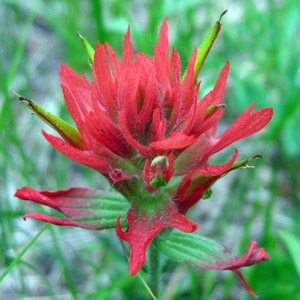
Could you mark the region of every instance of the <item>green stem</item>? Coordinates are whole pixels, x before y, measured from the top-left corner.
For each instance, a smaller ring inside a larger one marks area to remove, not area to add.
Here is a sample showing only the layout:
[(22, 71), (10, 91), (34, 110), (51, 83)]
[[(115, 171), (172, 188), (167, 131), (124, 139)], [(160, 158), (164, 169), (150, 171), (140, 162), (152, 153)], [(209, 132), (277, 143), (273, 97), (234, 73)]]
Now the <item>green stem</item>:
[(159, 252), (158, 250), (153, 243), (149, 246), (149, 266), (150, 282), (150, 286), (152, 291), (157, 298), (158, 296), (159, 291), (160, 275), (160, 266), (159, 262), (160, 262), (159, 256)]

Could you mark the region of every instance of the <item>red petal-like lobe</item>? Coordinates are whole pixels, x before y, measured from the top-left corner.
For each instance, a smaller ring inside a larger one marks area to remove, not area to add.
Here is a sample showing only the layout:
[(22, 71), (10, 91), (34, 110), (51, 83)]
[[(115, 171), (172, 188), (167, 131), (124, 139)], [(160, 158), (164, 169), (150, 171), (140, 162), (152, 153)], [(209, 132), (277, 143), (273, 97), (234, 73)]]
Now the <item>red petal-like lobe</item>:
[(181, 86), (182, 88), (183, 100), (188, 95), (189, 91), (194, 84), (194, 69), (197, 53), (197, 48), (194, 48), (194, 49), (188, 63), (186, 75), (183, 81)]
[(128, 208), (128, 204), (124, 198), (118, 194), (101, 191), (93, 189), (79, 188), (72, 188), (67, 190), (51, 191), (37, 191), (27, 187), (25, 187), (16, 191), (15, 196), (21, 199), (35, 202), (52, 208), (64, 214), (68, 218), (64, 219), (61, 219), (48, 216), (38, 213), (30, 213), (24, 216), (24, 220), (28, 217), (34, 218), (38, 220), (62, 226), (74, 226), (92, 230), (97, 230), (114, 227), (117, 216), (121, 213), (126, 212)]
[(198, 117), (197, 115), (198, 107), (197, 94), (194, 94), (193, 97), (190, 98), (193, 99), (193, 102), (190, 108), (189, 113), (187, 116), (186, 120), (184, 125), (180, 130), (180, 132), (188, 135), (189, 134), (192, 127)]
[(168, 31), (167, 18), (165, 18), (161, 26), (160, 32), (158, 45), (160, 49), (163, 53), (167, 61), (169, 57), (169, 44)]
[(176, 197), (176, 201), (178, 210), (184, 214), (203, 197), (204, 193), (221, 177), (219, 176), (213, 176), (211, 177), (201, 175), (192, 180), (187, 175), (184, 179), (179, 186)]
[(35, 219), (39, 221), (45, 222), (60, 226), (71, 226), (78, 227), (90, 230), (100, 230), (96, 228), (95, 227), (83, 224), (79, 224), (75, 222), (70, 221), (65, 219), (61, 219), (53, 217), (51, 217), (41, 213), (27, 213), (23, 218), (26, 222), (27, 217)]
[(216, 105), (221, 104), (223, 100), (225, 92), (225, 88), (229, 71), (230, 63), (227, 61), (225, 65), (221, 71), (219, 75), (213, 90), (210, 96), (207, 100), (207, 107), (213, 106)]
[(153, 113), (153, 109), (158, 105), (160, 101), (159, 96), (157, 84), (155, 77), (154, 72), (150, 71), (150, 68), (147, 68), (147, 73), (143, 75), (148, 77), (143, 80), (144, 81), (140, 81), (140, 85), (143, 84), (143, 88), (139, 87), (139, 93), (141, 94), (140, 99), (141, 97), (142, 103), (141, 108), (138, 114), (137, 121), (138, 121), (136, 130), (142, 138), (145, 134), (145, 129), (147, 124), (151, 118), (151, 116)]
[(185, 194), (189, 186), (190, 186), (191, 180), (190, 176), (185, 176), (180, 183), (177, 189), (178, 190), (173, 192), (176, 192), (175, 201), (177, 205), (179, 211), (182, 212), (184, 211), (184, 207), (183, 204), (185, 200)]
[(174, 172), (174, 157), (173, 152), (169, 152), (171, 153), (167, 156), (169, 162), (169, 166), (165, 174), (165, 178), (167, 183), (169, 182), (172, 177), (172, 176)]
[(116, 78), (118, 78), (120, 75), (121, 66), (118, 58), (111, 46), (107, 43), (105, 45), (110, 59), (110, 63), (112, 68), (113, 76)]
[(105, 161), (96, 156), (92, 151), (83, 151), (73, 147), (62, 140), (61, 139), (54, 136), (50, 135), (43, 131), (42, 132), (43, 134), (46, 139), (53, 147), (64, 155), (73, 160), (79, 163), (94, 169), (102, 173), (110, 172), (111, 168), (109, 164)]
[(208, 108), (215, 105), (221, 104), (224, 97), (225, 91), (225, 87), (229, 70), (229, 62), (227, 62), (221, 72), (219, 76), (215, 85), (214, 89), (207, 94), (200, 102), (198, 102), (196, 115), (193, 122), (190, 126), (188, 133), (193, 134), (200, 136), (204, 132), (210, 130), (206, 133), (210, 136), (214, 136), (219, 120), (222, 116), (224, 112), (216, 109), (214, 113), (210, 114), (207, 118), (205, 118)]
[(273, 115), (273, 109), (269, 108), (260, 109), (252, 113), (250, 113), (255, 104), (254, 102), (225, 132), (217, 137), (218, 143), (213, 147), (212, 154), (217, 152), (225, 148), (236, 141), (243, 139), (253, 134), (254, 134), (262, 129), (268, 124), (271, 119)]
[(172, 97), (166, 98), (163, 100), (165, 101), (164, 105), (171, 113), (170, 119), (168, 127), (171, 130), (179, 125), (185, 120), (180, 119), (181, 113), (182, 113), (181, 109), (182, 95), (180, 85), (180, 69), (181, 67), (180, 62), (180, 58), (178, 52), (173, 48), (172, 52), (171, 63), (170, 63), (172, 74)]
[[(175, 197), (177, 205), (179, 211), (185, 214), (191, 207), (201, 199), (206, 191), (223, 175), (230, 171), (241, 167), (246, 165), (250, 161), (255, 158), (260, 156), (255, 156), (237, 163), (233, 164), (238, 154), (237, 149), (232, 157), (230, 161), (222, 166), (209, 166), (208, 168), (211, 173), (209, 174), (217, 174), (208, 176), (209, 172), (205, 175), (201, 174), (202, 170), (198, 169), (199, 173), (195, 172), (191, 174), (186, 175), (179, 185)], [(207, 172), (204, 168), (203, 173)]]
[(149, 72), (148, 77), (147, 83), (143, 100), (143, 104), (137, 118), (138, 122), (137, 127), (137, 131), (141, 137), (145, 135), (145, 129), (147, 124), (151, 118), (151, 116), (156, 105), (159, 100), (159, 97), (157, 85), (153, 72)]
[(148, 135), (148, 141), (150, 142), (154, 141), (158, 131), (161, 121), (161, 109), (157, 107), (153, 112), (152, 117), (152, 121), (150, 129)]
[(219, 121), (222, 117), (225, 111), (224, 110), (220, 110), (220, 108), (216, 108), (212, 113), (207, 116), (201, 124), (200, 126), (195, 128), (195, 122), (194, 124), (192, 133), (198, 136), (199, 136), (203, 133), (205, 133), (207, 137), (211, 137), (215, 135), (215, 130), (217, 127)]
[(201, 167), (202, 166), (206, 163), (208, 159), (207, 154), (211, 147), (210, 141), (207, 137), (206, 134), (202, 134), (192, 145), (182, 151), (176, 158), (174, 163), (175, 173), (181, 173), (189, 171), (192, 169), (196, 169)]
[(248, 284), (245, 279), (241, 272), (238, 270), (234, 270), (233, 273), (235, 273), (238, 278), (248, 293), (252, 296), (256, 298), (258, 298), (258, 295), (254, 293), (254, 292)]
[(259, 262), (268, 260), (270, 258), (263, 248), (260, 248), (256, 250), (255, 249), (257, 246), (257, 241), (251, 241), (248, 249), (243, 257), (235, 257), (230, 260), (232, 261), (228, 263), (226, 262), (217, 262), (217, 267), (214, 269), (231, 270), (236, 270), (242, 267), (249, 266), (250, 266)]
[(93, 138), (94, 138), (101, 144), (112, 152), (121, 157), (130, 157), (132, 154), (132, 149), (123, 136), (121, 131), (103, 111), (99, 110), (98, 109), (97, 113), (91, 113), (87, 120), (86, 124), (86, 128)]
[(161, 141), (164, 137), (165, 133), (165, 129), (167, 121), (168, 120), (164, 119), (160, 122), (158, 129), (154, 138), (153, 141)]
[[(111, 78), (111, 74), (109, 62), (104, 45), (103, 45), (99, 42), (98, 41), (97, 46), (95, 53), (93, 71), (95, 71), (98, 80), (104, 83), (108, 81), (107, 80)], [(95, 80), (95, 75), (94, 78)]]
[(180, 149), (185, 148), (193, 144), (196, 140), (195, 136), (188, 136), (177, 131), (174, 131), (169, 137), (161, 141), (154, 142), (150, 144), (150, 148), (155, 149), (160, 149), (164, 150), (173, 149)]
[(182, 175), (193, 174), (198, 173), (207, 176), (216, 176), (221, 175), (229, 170), (235, 161), (238, 155), (238, 150), (235, 150), (234, 154), (228, 162), (222, 165), (216, 166), (208, 164), (205, 164), (205, 167), (180, 173), (176, 174), (177, 175)]
[[(186, 124), (181, 131), (187, 134), (195, 134), (199, 136), (198, 132), (202, 132), (203, 132), (203, 130), (198, 128), (203, 128), (203, 120), (205, 119), (207, 108), (207, 104), (205, 96), (199, 103), (197, 100), (197, 92), (194, 96), (196, 99), (196, 107), (194, 106), (193, 105), (192, 116), (187, 117), (189, 118), (188, 124)], [(194, 110), (196, 110), (195, 114)], [(190, 116), (190, 111), (189, 114)]]
[(212, 265), (201, 264), (200, 266), (207, 269), (220, 270), (232, 270), (237, 276), (241, 281), (246, 290), (254, 297), (258, 297), (252, 290), (246, 282), (244, 278), (239, 270), (239, 268), (253, 265), (262, 261), (266, 261), (270, 258), (263, 248), (255, 249), (257, 245), (257, 241), (251, 241), (249, 248), (243, 257), (230, 257), (226, 255), (224, 260), (216, 260), (214, 264)]
[(132, 135), (129, 129), (128, 130), (126, 113), (125, 109), (122, 109), (120, 115), (120, 127), (122, 132), (128, 143), (140, 153), (140, 155), (145, 156), (143, 157), (148, 157), (148, 152), (149, 154), (148, 148), (143, 145), (136, 140)]
[(150, 171), (150, 166), (151, 164), (149, 160), (147, 159), (145, 162), (144, 168), (142, 174), (143, 178), (145, 182), (148, 187), (152, 187), (150, 185), (150, 177), (149, 179)]
[(170, 74), (169, 51), (169, 44), (168, 33), (167, 18), (166, 18), (163, 23), (161, 27), (159, 39), (158, 45), (157, 43), (154, 50), (154, 63), (156, 71), (156, 77), (163, 91), (165, 92), (170, 89)]
[(98, 42), (94, 57), (93, 74), (94, 81), (93, 84), (94, 89), (93, 92), (95, 92), (98, 103), (94, 103), (94, 111), (99, 107), (99, 102), (105, 108), (106, 114), (112, 118), (116, 116), (117, 108), (116, 99), (111, 95), (110, 84), (112, 81), (112, 79), (109, 62), (104, 45), (103, 45)]
[(197, 224), (191, 222), (182, 214), (178, 213), (173, 202), (169, 201), (165, 208), (160, 207), (152, 216), (148, 215), (144, 212), (140, 212), (134, 203), (132, 207), (128, 212), (126, 219), (128, 223), (128, 228), (126, 232), (123, 232), (120, 221), (120, 216), (117, 221), (116, 232), (120, 239), (127, 241), (130, 245), (131, 252), (129, 266), (129, 272), (133, 277), (141, 268), (146, 260), (146, 251), (148, 246), (154, 238), (164, 227), (169, 226), (173, 227), (185, 232), (194, 232), (197, 228)]
[(128, 29), (126, 34), (124, 37), (124, 43), (122, 56), (121, 69), (124, 73), (123, 74), (125, 73), (128, 68), (132, 65), (133, 59), (133, 55), (134, 53), (132, 44), (130, 40), (130, 26), (128, 26)]
[[(89, 126), (83, 126), (82, 129), (82, 133), (86, 138), (85, 140), (84, 138), (83, 148), (87, 151), (91, 150), (92, 155), (103, 160), (107, 162), (111, 165), (112, 168), (117, 168), (121, 165), (127, 164), (129, 159), (123, 158), (110, 151), (107, 147), (103, 145), (103, 141), (104, 140), (100, 141), (92, 135), (94, 130), (93, 128), (93, 132), (89, 131)], [(126, 170), (126, 172), (131, 172), (131, 170)]]
[(133, 73), (137, 70), (133, 67), (128, 70), (128, 71), (126, 80), (122, 80), (119, 85), (118, 92), (118, 98), (121, 110), (125, 109), (126, 113), (126, 119), (127, 125), (135, 131), (134, 125), (136, 124), (137, 114), (137, 107), (136, 103), (138, 88), (138, 81), (136, 78), (137, 75)]
[(61, 65), (61, 69), (59, 72), (60, 77), (66, 103), (68, 109), (72, 117), (77, 124), (84, 119), (86, 114), (92, 109), (91, 92), (91, 86), (89, 82), (84, 78), (80, 77), (76, 72), (66, 65)]

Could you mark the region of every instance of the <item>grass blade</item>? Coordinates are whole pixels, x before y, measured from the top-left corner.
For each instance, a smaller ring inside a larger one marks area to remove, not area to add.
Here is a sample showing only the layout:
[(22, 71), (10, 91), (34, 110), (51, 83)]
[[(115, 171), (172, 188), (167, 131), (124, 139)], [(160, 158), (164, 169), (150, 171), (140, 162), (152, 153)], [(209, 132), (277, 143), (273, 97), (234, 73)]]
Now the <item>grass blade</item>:
[(42, 228), (38, 233), (28, 244), (15, 259), (3, 273), (0, 277), (0, 283), (1, 283), (3, 279), (7, 276), (12, 269), (20, 260), (27, 251), (34, 243), (44, 231), (48, 226), (48, 224), (47, 224), (42, 227)]

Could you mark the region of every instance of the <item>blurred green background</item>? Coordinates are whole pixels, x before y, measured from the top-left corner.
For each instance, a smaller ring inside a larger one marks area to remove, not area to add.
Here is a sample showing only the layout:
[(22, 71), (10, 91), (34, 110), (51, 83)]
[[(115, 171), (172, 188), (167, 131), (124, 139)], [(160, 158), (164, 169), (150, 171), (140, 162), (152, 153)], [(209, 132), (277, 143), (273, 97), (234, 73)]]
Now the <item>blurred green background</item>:
[[(261, 153), (265, 158), (254, 161), (255, 169), (239, 170), (225, 177), (214, 186), (214, 194), (209, 200), (200, 202), (195, 208), (191, 218), (199, 223), (199, 234), (222, 241), (236, 254), (242, 255), (247, 248), (250, 240), (258, 240), (272, 258), (268, 261), (243, 270), (244, 275), (255, 292), (263, 299), (300, 299), (300, 125), (300, 4), (299, 0), (277, 1), (262, 1), (154, 0), (150, 1), (84, 0), (42, 0), (38, 1), (0, 0), (0, 83), (1, 87), (0, 102), (0, 191), (0, 276), (27, 245), (30, 249), (0, 283), (0, 299), (55, 299), (59, 300), (78, 299), (89, 300), (112, 299), (149, 299), (148, 294), (138, 277), (130, 277), (127, 270), (128, 262), (113, 231), (92, 232), (81, 229), (48, 226), (34, 243), (30, 243), (43, 227), (42, 223), (30, 220), (24, 222), (22, 217), (26, 212), (50, 210), (13, 198), (16, 189), (26, 185), (39, 189), (63, 189), (74, 186), (108, 189), (105, 180), (94, 171), (71, 161), (55, 151), (42, 137), (41, 129), (51, 130), (34, 116), (9, 92), (9, 88), (35, 101), (48, 110), (71, 122), (65, 107), (57, 72), (60, 62), (69, 65), (78, 72), (84, 71), (91, 80), (91, 74), (86, 55), (76, 32), (80, 32), (95, 46), (97, 40), (110, 43), (121, 56), (123, 36), (130, 23), (135, 51), (141, 51), (152, 57), (160, 25), (167, 15), (170, 29), (170, 44), (176, 46), (185, 67), (194, 46), (198, 47), (223, 10), (229, 9), (222, 21), (222, 29), (200, 74), (201, 84), (200, 98), (212, 88), (219, 72), (227, 60), (232, 63), (224, 102), (228, 105), (220, 130), (225, 130), (237, 116), (253, 102), (257, 102), (256, 108), (274, 107), (274, 117), (270, 124), (260, 133), (234, 145), (240, 152), (240, 160)], [(203, 270), (165, 260), (163, 300), (195, 299), (251, 299), (232, 273)]]

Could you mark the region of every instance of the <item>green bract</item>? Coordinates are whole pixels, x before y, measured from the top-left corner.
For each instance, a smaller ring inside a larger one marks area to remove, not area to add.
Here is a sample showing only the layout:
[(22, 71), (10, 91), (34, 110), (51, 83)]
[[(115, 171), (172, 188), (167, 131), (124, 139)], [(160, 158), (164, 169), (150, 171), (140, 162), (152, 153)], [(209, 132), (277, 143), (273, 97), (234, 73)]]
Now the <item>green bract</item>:
[(54, 129), (61, 135), (64, 140), (77, 148), (82, 149), (82, 140), (80, 132), (75, 128), (63, 120), (49, 112), (37, 104), (33, 101), (23, 97), (18, 97), (21, 102), (21, 103), (25, 103), (34, 113), (36, 115), (41, 119), (47, 124)]

